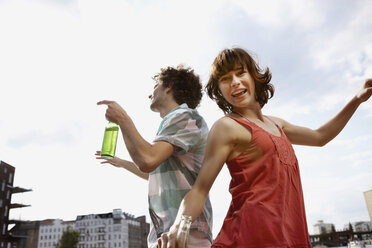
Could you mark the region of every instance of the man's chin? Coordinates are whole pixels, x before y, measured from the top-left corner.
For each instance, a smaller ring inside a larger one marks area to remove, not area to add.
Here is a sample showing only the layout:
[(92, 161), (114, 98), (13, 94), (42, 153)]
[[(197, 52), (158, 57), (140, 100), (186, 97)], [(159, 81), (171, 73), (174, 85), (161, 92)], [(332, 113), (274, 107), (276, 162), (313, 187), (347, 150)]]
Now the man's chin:
[(153, 112), (159, 112), (157, 108), (156, 109), (156, 105), (155, 107), (153, 103), (152, 105), (151, 103), (150, 108)]

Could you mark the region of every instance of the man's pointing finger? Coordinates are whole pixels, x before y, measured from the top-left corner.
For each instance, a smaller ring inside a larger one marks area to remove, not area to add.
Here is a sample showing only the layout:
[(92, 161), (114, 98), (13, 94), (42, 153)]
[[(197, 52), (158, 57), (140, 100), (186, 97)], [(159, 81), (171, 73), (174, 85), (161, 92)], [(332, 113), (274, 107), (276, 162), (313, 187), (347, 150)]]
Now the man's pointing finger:
[(114, 102), (112, 101), (105, 100), (97, 102), (97, 105), (108, 105)]

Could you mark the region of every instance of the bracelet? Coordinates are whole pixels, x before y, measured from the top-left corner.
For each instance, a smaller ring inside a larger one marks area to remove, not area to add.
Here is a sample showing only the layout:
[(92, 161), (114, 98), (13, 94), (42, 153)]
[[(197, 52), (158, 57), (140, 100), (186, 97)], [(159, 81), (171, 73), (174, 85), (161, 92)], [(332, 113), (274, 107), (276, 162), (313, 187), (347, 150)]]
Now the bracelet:
[(183, 215), (181, 216), (181, 220), (177, 234), (177, 247), (181, 248), (185, 248), (186, 246), (187, 239), (189, 234), (190, 227), (192, 222), (192, 218), (191, 216)]

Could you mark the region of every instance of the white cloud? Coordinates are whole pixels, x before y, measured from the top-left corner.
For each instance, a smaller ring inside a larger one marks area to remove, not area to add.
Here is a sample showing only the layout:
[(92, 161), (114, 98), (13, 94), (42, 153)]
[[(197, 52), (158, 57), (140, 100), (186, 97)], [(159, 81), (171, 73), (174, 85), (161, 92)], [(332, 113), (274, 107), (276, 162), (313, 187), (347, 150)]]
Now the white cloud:
[(359, 143), (369, 143), (369, 141), (372, 142), (372, 135), (370, 134), (366, 134), (362, 136), (359, 136), (347, 139), (339, 139), (332, 141), (333, 145), (338, 147), (337, 149), (341, 148), (342, 147), (345, 149), (353, 149), (357, 147)]
[(266, 107), (265, 107), (270, 114), (270, 115), (277, 116), (284, 119), (289, 121), (293, 120), (295, 116), (300, 115), (306, 115), (310, 113), (313, 109), (313, 106), (299, 102), (302, 100), (300, 99), (298, 100), (293, 100), (287, 101), (284, 103), (278, 103), (273, 100), (271, 100), (270, 104)]
[(312, 1), (298, 1), (288, 0), (276, 1), (274, 0), (254, 1), (236, 0), (233, 2), (242, 7), (247, 14), (255, 21), (266, 28), (273, 29), (284, 28), (290, 26), (296, 26), (296, 28), (307, 29), (311, 29), (319, 27), (324, 22), (324, 17), (321, 10), (321, 6)]
[(365, 68), (365, 66), (361, 60), (362, 57), (367, 56), (367, 60), (370, 65), (372, 57), (370, 53), (372, 41), (372, 34), (366, 30), (371, 30), (372, 24), (372, 19), (370, 18), (370, 11), (371, 3), (367, 1), (358, 1), (356, 5), (357, 9), (354, 13), (354, 19), (347, 23), (342, 29), (338, 30), (326, 39), (322, 36), (318, 37), (320, 39), (314, 40), (311, 54), (312, 54), (314, 61), (314, 65), (317, 67), (330, 67), (341, 63), (345, 63), (351, 67), (350, 70), (355, 72), (359, 72), (361, 68)]
[(7, 144), (17, 149), (18, 149), (24, 146), (30, 146), (34, 145), (47, 146), (53, 145), (53, 143), (68, 145), (79, 145), (79, 141), (83, 136), (84, 131), (84, 127), (78, 124), (78, 125), (71, 123), (64, 123), (59, 127), (55, 130), (47, 130), (50, 128), (47, 124), (43, 126), (38, 129), (28, 131), (28, 129), (26, 134), (21, 129), (17, 136), (13, 137), (9, 137)]

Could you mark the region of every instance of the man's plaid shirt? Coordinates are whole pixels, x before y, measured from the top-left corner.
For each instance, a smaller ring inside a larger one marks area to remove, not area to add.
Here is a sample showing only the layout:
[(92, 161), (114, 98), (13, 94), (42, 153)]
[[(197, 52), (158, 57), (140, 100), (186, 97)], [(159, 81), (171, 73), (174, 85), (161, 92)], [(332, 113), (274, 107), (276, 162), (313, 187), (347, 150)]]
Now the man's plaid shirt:
[[(165, 141), (177, 147), (176, 151), (154, 171), (150, 173), (149, 180), (149, 203), (150, 215), (152, 220), (149, 237), (149, 243), (154, 244), (159, 236), (164, 232), (167, 232), (174, 222), (181, 202), (186, 193), (191, 189), (196, 179), (203, 161), (208, 131), (208, 128), (206, 123), (196, 110), (188, 108), (187, 104), (182, 104), (167, 114), (161, 123), (156, 137), (154, 142)], [(190, 230), (197, 230), (202, 232), (212, 243), (212, 209), (210, 201), (208, 196), (203, 210), (201, 214), (193, 223)]]

